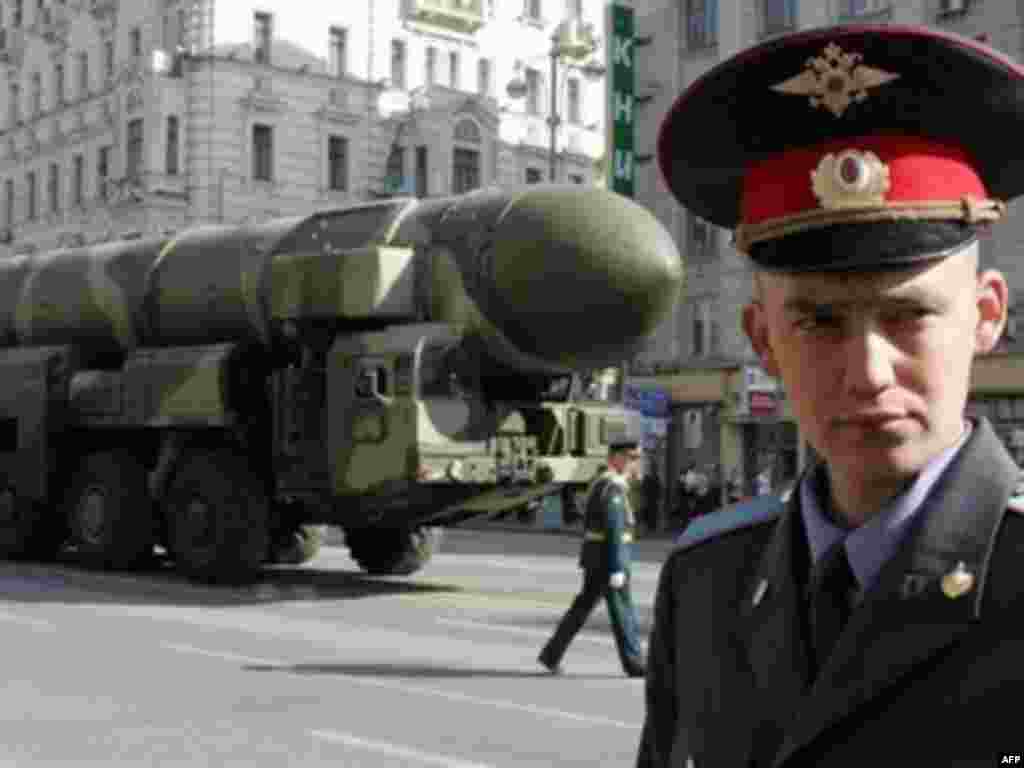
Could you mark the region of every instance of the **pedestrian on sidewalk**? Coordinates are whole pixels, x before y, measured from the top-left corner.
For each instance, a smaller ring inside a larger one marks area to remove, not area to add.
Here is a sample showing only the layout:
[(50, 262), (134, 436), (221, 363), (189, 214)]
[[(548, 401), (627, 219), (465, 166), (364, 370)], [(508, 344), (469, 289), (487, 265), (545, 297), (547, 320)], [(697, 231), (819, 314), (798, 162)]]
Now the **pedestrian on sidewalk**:
[(610, 618), (621, 664), (629, 677), (642, 677), (646, 669), (640, 641), (638, 620), (630, 589), (631, 561), (631, 547), (636, 523), (634, 513), (628, 498), (628, 479), (637, 475), (641, 456), (637, 441), (619, 441), (609, 446), (607, 471), (595, 480), (587, 496), (584, 514), (584, 531), (579, 564), (583, 570), (582, 588), (539, 656), (539, 662), (553, 674), (561, 673), (561, 660), (573, 639), (582, 627), (600, 599), (604, 598)]

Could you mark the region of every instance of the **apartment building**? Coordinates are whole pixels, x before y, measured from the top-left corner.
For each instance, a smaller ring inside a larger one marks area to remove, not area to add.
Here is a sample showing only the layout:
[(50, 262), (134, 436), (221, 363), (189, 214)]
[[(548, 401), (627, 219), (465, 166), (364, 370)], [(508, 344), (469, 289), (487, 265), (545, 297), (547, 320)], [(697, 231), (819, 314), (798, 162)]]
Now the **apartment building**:
[(172, 232), (193, 224), (242, 222), (399, 194), (433, 196), (460, 193), (487, 185), (509, 185), (548, 180), (592, 184), (600, 175), (604, 105), (601, 44), (602, 0), (347, 0), (343, 2), (260, 0), (0, 0), (0, 257), (84, 243)]

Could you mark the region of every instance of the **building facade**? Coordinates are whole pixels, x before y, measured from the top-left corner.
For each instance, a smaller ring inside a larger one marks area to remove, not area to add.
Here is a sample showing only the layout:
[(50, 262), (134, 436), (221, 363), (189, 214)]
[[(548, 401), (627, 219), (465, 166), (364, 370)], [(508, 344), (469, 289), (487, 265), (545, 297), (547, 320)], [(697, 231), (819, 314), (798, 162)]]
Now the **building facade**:
[[(636, 147), (642, 160), (636, 179), (636, 200), (652, 210), (673, 234), (686, 264), (685, 294), (631, 368), (633, 385), (662, 389), (669, 394), (673, 413), (667, 440), (667, 469), (671, 475), (693, 463), (717, 480), (724, 496), (731, 480), (743, 496), (757, 493), (759, 476), (769, 475), (775, 489), (791, 482), (806, 452), (794, 425), (782, 389), (761, 371), (741, 329), (740, 311), (752, 293), (751, 271), (743, 258), (731, 245), (731, 235), (688, 213), (673, 200), (657, 168), (654, 151), (658, 127), (677, 95), (716, 64), (771, 36), (808, 28), (850, 23), (924, 24), (977, 39), (1020, 61), (1024, 51), (1024, 4), (1018, 0), (660, 0), (654, 0), (638, 11), (637, 33), (652, 38), (638, 59)], [(1012, 308), (1010, 327), (999, 354), (976, 363), (970, 410), (988, 415), (1018, 458), (1024, 460), (1024, 369), (1016, 306)], [(1024, 292), (1024, 274), (1019, 258), (1024, 229), (1020, 202), (982, 243), (983, 261), (1006, 272), (1013, 296)], [(698, 125), (689, 140), (702, 141)]]
[(592, 184), (599, 176), (604, 106), (600, 42), (602, 0), (350, 0), (340, 3), (228, 0), (0, 0), (0, 257), (119, 238), (167, 234), (193, 224), (242, 222), (393, 195), (435, 196), (547, 180)]

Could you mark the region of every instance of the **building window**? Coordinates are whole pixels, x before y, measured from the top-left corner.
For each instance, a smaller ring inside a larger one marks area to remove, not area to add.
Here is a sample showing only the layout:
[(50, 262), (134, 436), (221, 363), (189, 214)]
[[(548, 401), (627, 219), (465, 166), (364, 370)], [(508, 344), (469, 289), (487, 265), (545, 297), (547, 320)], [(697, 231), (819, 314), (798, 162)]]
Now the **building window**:
[(64, 65), (61, 63), (56, 63), (54, 69), (54, 91), (55, 107), (61, 107), (65, 102), (65, 88)]
[(687, 16), (687, 43), (689, 48), (694, 49), (712, 46), (717, 43), (717, 0), (687, 0), (686, 10)]
[(582, 104), (581, 81), (577, 78), (569, 78), (567, 81), (567, 118), (569, 123), (579, 125), (582, 121)]
[(569, 174), (569, 178), (570, 182), (577, 185), (581, 185), (585, 183), (584, 176), (579, 174)]
[(253, 129), (253, 136), (252, 147), (253, 161), (252, 174), (254, 180), (263, 181), (271, 181), (273, 177), (273, 130), (271, 126), (263, 124), (254, 124)]
[(526, 101), (526, 110), (529, 115), (539, 115), (541, 111), (541, 76), (538, 70), (528, 67), (525, 71), (525, 80), (527, 88)]
[(142, 53), (142, 48), (141, 27), (133, 27), (130, 32), (131, 53), (133, 57), (141, 57)]
[(18, 124), (21, 118), (20, 113), (20, 86), (16, 83), (9, 84), (9, 123), (12, 128)]
[(491, 60), (487, 59), (481, 59), (478, 61), (477, 76), (477, 91), (480, 96), (484, 97), (488, 97), (492, 96)]
[(415, 157), (416, 166), (415, 171), (415, 193), (417, 197), (426, 197), (429, 191), (428, 180), (428, 155), (427, 146), (416, 146)]
[(168, 116), (166, 124), (166, 156), (165, 160), (166, 174), (173, 177), (179, 173), (179, 122), (177, 116)]
[(328, 161), (329, 189), (333, 191), (348, 191), (348, 139), (340, 136), (329, 136)]
[(427, 86), (432, 86), (436, 83), (437, 49), (432, 46), (427, 46), (425, 54), (425, 81)]
[(692, 260), (697, 263), (702, 263), (714, 254), (714, 229), (709, 223), (695, 215), (688, 214), (688, 236), (690, 244), (690, 255)]
[(84, 193), (84, 156), (80, 154), (76, 154), (73, 159), (72, 196), (72, 204), (78, 206), (83, 203)]
[(10, 178), (5, 181), (5, 227), (9, 228), (14, 225), (14, 205), (15, 201), (14, 182)]
[(541, 0), (524, 0), (524, 16), (531, 20), (540, 21), (542, 17), (542, 5)]
[(462, 194), (480, 187), (480, 154), (478, 150), (461, 147), (454, 147), (453, 155), (452, 194)]
[(99, 197), (105, 201), (108, 197), (108, 181), (110, 177), (110, 154), (111, 148), (107, 146), (99, 148), (97, 156), (97, 192)]
[(891, 6), (890, 0), (842, 0), (840, 8), (840, 13), (841, 17), (854, 17), (876, 13), (889, 10)]
[(406, 69), (407, 65), (406, 58), (406, 45), (404, 41), (400, 40), (393, 40), (391, 46), (391, 79), (393, 88), (403, 90), (406, 88)]
[(340, 27), (332, 26), (329, 31), (329, 64), (331, 74), (335, 77), (342, 77), (348, 73), (347, 48), (347, 29)]
[(253, 56), (255, 63), (270, 64), (273, 18), (271, 13), (256, 11), (253, 16), (254, 25), (253, 40)]
[(401, 193), (405, 191), (405, 148), (398, 146), (392, 146), (387, 159), (385, 174), (385, 186), (388, 193), (393, 194)]
[(143, 118), (136, 118), (128, 122), (127, 129), (125, 164), (125, 176), (130, 180), (138, 181), (141, 175), (143, 155)]
[(104, 76), (107, 81), (111, 80), (114, 75), (115, 60), (114, 55), (114, 44), (113, 40), (108, 40), (104, 42), (103, 52), (104, 70)]
[(452, 89), (460, 89), (460, 57), (458, 51), (451, 51), (449, 54), (449, 84)]
[(37, 118), (41, 113), (41, 93), (42, 89), (40, 73), (33, 73), (31, 80), (31, 115)]
[(36, 174), (33, 170), (26, 175), (26, 218), (30, 221), (34, 221), (37, 217), (37, 205)]
[(87, 52), (77, 53), (78, 81), (78, 90), (81, 98), (87, 97), (89, 93), (89, 79), (88, 56)]
[(763, 0), (763, 35), (770, 36), (786, 32), (796, 28), (796, 0)]
[(12, 23), (15, 28), (21, 27), (23, 20), (23, 0), (15, 0), (14, 5)]
[(525, 180), (526, 184), (537, 184), (543, 182), (543, 172), (539, 169), (532, 167), (527, 167), (525, 171)]
[(59, 191), (59, 167), (57, 163), (50, 163), (49, 167), (48, 186), (48, 191), (49, 211), (55, 214), (59, 212), (60, 208)]

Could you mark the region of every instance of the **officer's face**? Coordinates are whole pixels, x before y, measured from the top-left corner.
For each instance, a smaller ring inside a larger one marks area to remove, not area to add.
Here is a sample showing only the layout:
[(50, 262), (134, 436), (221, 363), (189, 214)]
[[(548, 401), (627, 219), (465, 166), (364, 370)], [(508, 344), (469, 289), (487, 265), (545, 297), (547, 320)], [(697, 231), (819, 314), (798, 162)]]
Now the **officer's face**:
[(916, 473), (929, 459), (956, 441), (962, 432), (962, 416), (968, 391), (971, 362), (975, 353), (992, 350), (1005, 324), (1007, 297), (1006, 281), (997, 271), (978, 274), (976, 246), (936, 263), (899, 271), (863, 273), (759, 274), (758, 295), (744, 313), (744, 326), (768, 373), (781, 377), (803, 434), (834, 472), (844, 472), (853, 482), (899, 481)]

